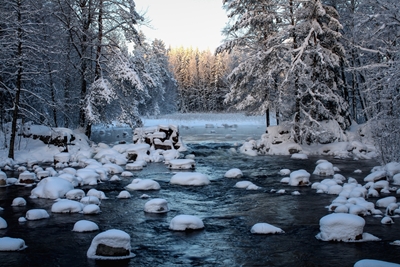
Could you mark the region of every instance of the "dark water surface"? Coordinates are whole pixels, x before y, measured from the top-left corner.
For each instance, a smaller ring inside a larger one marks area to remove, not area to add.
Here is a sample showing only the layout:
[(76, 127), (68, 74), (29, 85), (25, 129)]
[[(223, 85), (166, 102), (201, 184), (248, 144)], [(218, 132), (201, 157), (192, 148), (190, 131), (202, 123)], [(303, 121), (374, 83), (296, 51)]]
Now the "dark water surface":
[[(360, 243), (340, 243), (319, 241), (314, 237), (319, 231), (319, 219), (328, 213), (327, 207), (336, 196), (317, 193), (309, 187), (293, 187), (279, 183), (282, 177), (277, 173), (285, 167), (291, 170), (304, 169), (311, 173), (315, 170), (315, 162), (321, 157), (311, 157), (307, 160), (295, 160), (287, 156), (266, 156), (250, 157), (232, 152), (232, 148), (238, 148), (231, 143), (202, 143), (186, 144), (196, 156), (196, 171), (210, 175), (211, 185), (197, 187), (170, 185), (169, 181), (173, 173), (163, 163), (151, 163), (141, 171), (134, 172), (134, 177), (126, 178), (119, 182), (107, 182), (97, 185), (96, 189), (104, 191), (108, 199), (101, 202), (102, 213), (98, 215), (68, 214), (52, 214), (50, 211), (53, 200), (29, 199), (31, 188), (16, 186), (0, 188), (0, 207), (5, 208), (0, 214), (8, 223), (8, 228), (0, 231), (0, 236), (6, 236), (23, 238), (29, 248), (18, 252), (0, 252), (0, 266), (181, 266), (353, 266), (358, 260), (368, 258), (400, 263), (400, 247), (389, 245), (392, 241), (400, 239), (400, 219), (394, 218), (395, 224), (389, 226), (380, 224), (381, 218), (365, 217), (367, 223), (363, 231), (379, 237), (383, 241)], [(94, 236), (100, 232), (84, 233), (71, 232), (75, 222), (83, 219), (90, 220), (97, 223), (102, 231), (114, 228), (127, 232), (131, 237), (132, 250), (137, 256), (127, 261), (119, 262), (102, 262), (87, 259), (86, 253)], [(344, 176), (356, 178), (360, 183), (374, 165), (378, 164), (374, 161), (357, 161), (326, 158), (339, 168)], [(190, 232), (176, 232), (168, 230), (170, 219), (179, 214), (196, 215), (203, 219), (206, 229)], [(116, 197), (133, 178), (150, 178), (159, 182), (162, 188), (158, 191), (132, 191), (132, 199), (117, 199)], [(158, 197), (166, 199), (171, 210), (165, 215), (151, 215), (143, 212), (144, 203), (149, 200), (139, 198), (144, 192), (153, 198)], [(284, 230), (285, 234), (269, 235), (254, 235), (250, 233), (251, 226), (259, 222), (267, 222)], [(18, 218), (25, 215), (26, 211), (32, 208), (45, 208), (51, 214), (49, 219), (18, 223)], [(235, 183), (241, 180), (249, 180), (263, 189), (255, 191), (234, 188)], [(240, 168), (245, 176), (241, 179), (230, 179), (222, 177), (229, 168)], [(12, 199), (17, 196), (24, 197), (29, 204), (25, 207), (11, 207)], [(271, 193), (271, 189), (286, 189), (286, 194)], [(310, 181), (315, 182), (324, 178), (312, 175)], [(294, 196), (290, 194), (297, 189), (302, 195)], [(364, 173), (358, 174), (352, 172), (360, 168)], [(85, 192), (92, 187), (84, 187)], [(374, 203), (377, 199), (368, 199)]]

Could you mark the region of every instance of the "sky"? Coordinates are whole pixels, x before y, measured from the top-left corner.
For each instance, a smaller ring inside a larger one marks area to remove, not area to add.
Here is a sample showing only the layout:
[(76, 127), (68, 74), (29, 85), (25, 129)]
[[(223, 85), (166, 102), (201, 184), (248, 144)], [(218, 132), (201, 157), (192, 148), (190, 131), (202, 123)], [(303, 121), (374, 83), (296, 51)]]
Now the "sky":
[(222, 0), (135, 0), (136, 6), (136, 10), (141, 14), (145, 12), (145, 17), (148, 18), (153, 29), (142, 26), (139, 29), (143, 31), (148, 39), (152, 40), (155, 38), (163, 40), (167, 47), (169, 46), (174, 47), (180, 46), (198, 48), (201, 50), (214, 50), (220, 44), (223, 39), (221, 32), (228, 19), (225, 12), (222, 7)]

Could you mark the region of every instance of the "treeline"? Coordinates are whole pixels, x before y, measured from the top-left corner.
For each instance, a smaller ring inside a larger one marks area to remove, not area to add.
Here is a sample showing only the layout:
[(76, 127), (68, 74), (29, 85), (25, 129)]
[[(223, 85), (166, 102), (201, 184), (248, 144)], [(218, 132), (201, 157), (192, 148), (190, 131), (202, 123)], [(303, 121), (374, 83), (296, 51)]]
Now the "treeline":
[(227, 53), (223, 53), (216, 55), (209, 50), (200, 51), (199, 49), (179, 47), (177, 48), (171, 48), (168, 53), (170, 68), (177, 82), (179, 95), (178, 98), (178, 107), (181, 112), (220, 112), (226, 110), (227, 106), (224, 103), (224, 98), (229, 90), (229, 87), (226, 78), (235, 63), (233, 60), (233, 56)]

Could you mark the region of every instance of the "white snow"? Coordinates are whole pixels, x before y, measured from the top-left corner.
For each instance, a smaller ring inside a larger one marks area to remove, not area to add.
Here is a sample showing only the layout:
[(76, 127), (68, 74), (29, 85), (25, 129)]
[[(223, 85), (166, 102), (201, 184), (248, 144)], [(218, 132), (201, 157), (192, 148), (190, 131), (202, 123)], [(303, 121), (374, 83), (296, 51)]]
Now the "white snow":
[(161, 198), (154, 198), (156, 199), (152, 199), (145, 203), (144, 207), (144, 211), (150, 213), (165, 213), (169, 211), (168, 204), (166, 200)]
[(97, 224), (91, 221), (87, 220), (80, 220), (75, 223), (72, 231), (77, 232), (88, 232), (95, 231), (99, 230), (99, 228)]
[(249, 181), (240, 181), (236, 183), (235, 186), (237, 188), (245, 189), (250, 190), (256, 190), (260, 188), (261, 187), (256, 186), (256, 185)]
[(171, 220), (169, 228), (170, 230), (179, 231), (191, 230), (202, 229), (204, 228), (204, 224), (202, 220), (199, 217), (191, 215), (177, 215)]
[(128, 190), (158, 190), (161, 188), (158, 182), (155, 181), (151, 179), (145, 179), (135, 178), (137, 179), (133, 179), (133, 181), (125, 187)]
[(24, 240), (19, 238), (3, 237), (1, 237), (0, 240), (0, 251), (17, 251), (25, 249), (27, 247)]
[(225, 179), (226, 178), (241, 178), (243, 175), (242, 171), (240, 169), (236, 168), (233, 168), (229, 170), (224, 174)]
[[(129, 234), (121, 230), (115, 229), (111, 229), (104, 232), (100, 233), (93, 238), (90, 246), (87, 252), (87, 257), (92, 259), (103, 260), (116, 260), (127, 259), (131, 258), (135, 256), (135, 254), (131, 252), (131, 242)], [(116, 248), (120, 248), (125, 249), (128, 253), (128, 255), (120, 256), (108, 256), (96, 255), (96, 251), (99, 244), (107, 245), (105, 246)]]
[(317, 166), (316, 165), (314, 172), (312, 173), (320, 176), (333, 176), (334, 174), (333, 164), (327, 161), (319, 163)]
[(270, 234), (283, 233), (285, 232), (281, 229), (277, 227), (267, 223), (255, 223), (257, 224), (253, 225), (250, 231), (251, 233), (258, 234)]
[(207, 175), (201, 173), (195, 172), (179, 172), (172, 176), (170, 180), (170, 184), (186, 185), (193, 186), (207, 185), (211, 183)]

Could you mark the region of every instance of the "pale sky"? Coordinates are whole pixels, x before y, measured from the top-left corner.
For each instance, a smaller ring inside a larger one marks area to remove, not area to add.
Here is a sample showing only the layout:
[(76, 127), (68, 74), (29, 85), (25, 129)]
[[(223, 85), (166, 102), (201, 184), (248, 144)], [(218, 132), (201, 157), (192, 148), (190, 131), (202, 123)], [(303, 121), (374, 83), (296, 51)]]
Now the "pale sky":
[(180, 46), (198, 48), (202, 50), (210, 49), (212, 51), (220, 44), (223, 38), (221, 32), (228, 19), (225, 12), (222, 8), (222, 0), (135, 0), (136, 6), (136, 10), (140, 13), (146, 12), (146, 17), (151, 20), (151, 26), (155, 29), (150, 29), (146, 27), (138, 28), (143, 31), (148, 39), (152, 40), (155, 38), (163, 40), (167, 46), (175, 47)]

